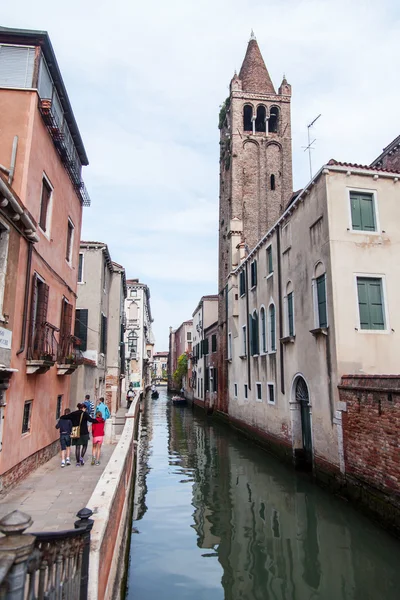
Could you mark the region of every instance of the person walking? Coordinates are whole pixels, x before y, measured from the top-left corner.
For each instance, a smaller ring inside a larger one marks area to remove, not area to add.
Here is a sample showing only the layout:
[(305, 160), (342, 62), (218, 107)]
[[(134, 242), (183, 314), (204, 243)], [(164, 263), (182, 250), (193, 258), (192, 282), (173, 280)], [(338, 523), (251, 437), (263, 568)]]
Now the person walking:
[(103, 419), (106, 420), (110, 417), (110, 412), (107, 406), (104, 401), (104, 397), (101, 397), (97, 406), (96, 405), (95, 413), (100, 412), (102, 416)]
[(134, 398), (135, 398), (136, 394), (136, 393), (131, 386), (128, 390), (127, 395), (127, 408), (129, 409)]
[(93, 419), (94, 416), (94, 405), (92, 401), (90, 400), (90, 396), (88, 393), (86, 396), (85, 394), (85, 399), (83, 403), (86, 407), (89, 414)]
[(68, 418), (60, 418), (56, 426), (56, 427), (60, 432), (61, 462), (61, 468), (63, 468), (67, 465), (70, 466), (70, 451), (71, 443), (72, 421), (68, 417), (71, 412), (69, 408), (66, 408), (64, 412), (64, 417)]
[(91, 465), (100, 465), (100, 459), (101, 449), (104, 439), (104, 432), (105, 420), (102, 415), (101, 411), (96, 411), (96, 416), (95, 421), (92, 425), (93, 444), (92, 457)]
[[(91, 417), (87, 410), (86, 405), (79, 403), (77, 406), (77, 410), (70, 413), (69, 415), (61, 417), (64, 421), (67, 417), (72, 423), (73, 428), (79, 428), (79, 436), (77, 437), (72, 437), (72, 444), (75, 448), (76, 466), (84, 466), (84, 458), (90, 438), (88, 428), (88, 422), (94, 423), (95, 419)], [(71, 435), (73, 436), (73, 430)]]

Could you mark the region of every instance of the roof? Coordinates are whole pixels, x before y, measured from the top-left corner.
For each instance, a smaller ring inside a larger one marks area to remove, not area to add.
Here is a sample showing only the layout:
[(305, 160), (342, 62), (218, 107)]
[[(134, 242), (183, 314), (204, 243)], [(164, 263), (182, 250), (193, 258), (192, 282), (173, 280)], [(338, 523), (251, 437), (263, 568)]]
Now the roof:
[(112, 261), (107, 244), (103, 242), (95, 241), (80, 241), (80, 248), (90, 247), (101, 250), (105, 255), (105, 259), (108, 267), (111, 272), (113, 269), (113, 265)]
[(242, 90), (248, 92), (271, 93), (276, 94), (273, 84), (261, 54), (257, 41), (253, 35), (252, 36), (248, 44), (248, 45), (245, 57), (243, 61), (241, 69), (239, 73), (239, 78), (242, 82)]
[(373, 167), (377, 165), (386, 155), (391, 153), (392, 151), (396, 151), (396, 152), (400, 150), (400, 135), (399, 135), (387, 146), (383, 149), (382, 153), (371, 163), (371, 167)]
[(155, 357), (159, 357), (168, 356), (169, 354), (169, 352), (167, 351), (164, 351), (160, 352), (156, 352), (153, 354), (153, 358)]
[(334, 159), (330, 159), (326, 166), (334, 166), (347, 167), (351, 169), (363, 169), (371, 171), (394, 173), (398, 174), (397, 170), (383, 168), (383, 167), (368, 165), (362, 165), (355, 163), (341, 162)]
[(208, 300), (213, 301), (218, 301), (218, 295), (216, 294), (212, 295), (208, 295), (202, 296), (192, 315), (193, 317), (195, 314), (199, 309), (203, 303), (203, 302)]
[(0, 25), (0, 42), (13, 44), (14, 43), (21, 45), (34, 45), (40, 47), (44, 56), (52, 78), (58, 92), (66, 120), (76, 147), (81, 163), (85, 166), (89, 164), (88, 158), (83, 143), (78, 126), (75, 119), (66, 89), (48, 33), (46, 31), (1, 27)]

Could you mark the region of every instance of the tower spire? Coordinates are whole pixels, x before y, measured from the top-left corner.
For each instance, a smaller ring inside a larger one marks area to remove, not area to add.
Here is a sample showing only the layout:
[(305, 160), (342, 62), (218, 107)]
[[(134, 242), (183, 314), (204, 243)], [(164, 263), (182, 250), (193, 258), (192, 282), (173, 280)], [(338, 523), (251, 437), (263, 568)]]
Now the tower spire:
[(239, 78), (242, 82), (242, 91), (268, 94), (269, 93), (276, 94), (275, 90), (262, 56), (256, 39), (253, 30), (252, 30), (245, 57), (239, 74)]

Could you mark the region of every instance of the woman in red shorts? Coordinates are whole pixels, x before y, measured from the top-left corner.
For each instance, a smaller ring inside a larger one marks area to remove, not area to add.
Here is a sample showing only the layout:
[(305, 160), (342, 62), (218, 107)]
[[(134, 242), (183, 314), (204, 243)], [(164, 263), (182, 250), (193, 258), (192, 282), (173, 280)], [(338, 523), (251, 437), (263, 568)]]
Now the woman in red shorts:
[(91, 465), (100, 465), (100, 458), (101, 448), (104, 438), (104, 431), (105, 421), (100, 411), (97, 411), (95, 420), (92, 425), (93, 446), (92, 459)]

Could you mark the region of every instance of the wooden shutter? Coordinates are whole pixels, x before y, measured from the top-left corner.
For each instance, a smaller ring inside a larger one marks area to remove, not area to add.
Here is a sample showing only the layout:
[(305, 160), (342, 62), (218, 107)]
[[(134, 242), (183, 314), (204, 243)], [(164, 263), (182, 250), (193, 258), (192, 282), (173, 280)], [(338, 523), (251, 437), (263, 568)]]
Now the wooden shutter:
[(357, 278), (358, 297), (360, 320), (360, 325), (361, 329), (377, 330), (381, 330), (385, 328), (382, 292), (382, 283), (380, 278)]
[(29, 327), (28, 340), (28, 349), (32, 349), (33, 344), (34, 340), (35, 320), (36, 307), (37, 303), (37, 275), (33, 273), (32, 284), (31, 298), (30, 313)]
[(214, 372), (213, 387), (214, 388), (213, 391), (216, 392), (218, 388), (218, 370), (215, 366), (214, 368)]
[(211, 339), (212, 339), (212, 352), (216, 352), (217, 348), (217, 336), (214, 334)]
[(87, 339), (88, 317), (88, 309), (76, 309), (75, 314), (75, 326), (74, 335), (81, 340), (81, 345), (80, 343), (79, 349), (84, 353), (87, 349)]
[(249, 318), (249, 346), (248, 351), (249, 355), (252, 355), (253, 353), (253, 323), (252, 316), (250, 313)]
[(209, 340), (210, 339), (206, 338), (204, 340), (204, 354), (207, 355), (209, 354)]
[(289, 293), (287, 297), (288, 315), (288, 322), (289, 336), (293, 336), (294, 334), (294, 330), (293, 299), (293, 292)]
[(267, 268), (268, 274), (271, 274), (273, 272), (272, 259), (272, 246), (269, 246), (267, 249)]
[(372, 194), (351, 192), (350, 195), (351, 210), (352, 226), (353, 230), (371, 231), (375, 231), (376, 229), (374, 209), (374, 199)]
[(316, 279), (317, 287), (318, 312), (319, 327), (327, 327), (327, 320), (326, 297), (326, 279), (325, 274)]
[(276, 338), (275, 317), (275, 306), (271, 304), (270, 309), (270, 340), (271, 346), (270, 350), (275, 351), (276, 349)]

